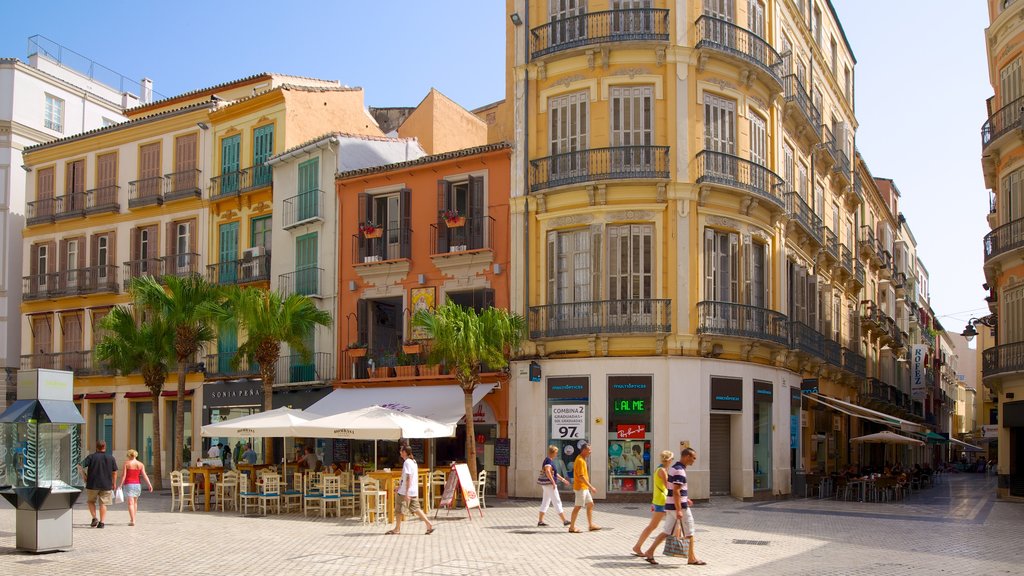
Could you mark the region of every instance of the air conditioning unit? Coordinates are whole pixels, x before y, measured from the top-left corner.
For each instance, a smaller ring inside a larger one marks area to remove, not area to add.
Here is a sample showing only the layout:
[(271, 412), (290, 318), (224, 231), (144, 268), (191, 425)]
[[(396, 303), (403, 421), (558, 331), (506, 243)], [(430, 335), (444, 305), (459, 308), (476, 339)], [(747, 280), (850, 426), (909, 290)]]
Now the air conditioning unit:
[(243, 251), (243, 260), (247, 257), (255, 258), (256, 257), (263, 256), (265, 252), (265, 248), (262, 246), (254, 246)]
[(265, 249), (261, 246), (254, 246), (243, 251), (243, 255), (241, 269), (243, 280), (248, 280), (260, 277), (268, 271), (262, 269), (265, 265), (264, 261), (258, 257), (263, 256)]

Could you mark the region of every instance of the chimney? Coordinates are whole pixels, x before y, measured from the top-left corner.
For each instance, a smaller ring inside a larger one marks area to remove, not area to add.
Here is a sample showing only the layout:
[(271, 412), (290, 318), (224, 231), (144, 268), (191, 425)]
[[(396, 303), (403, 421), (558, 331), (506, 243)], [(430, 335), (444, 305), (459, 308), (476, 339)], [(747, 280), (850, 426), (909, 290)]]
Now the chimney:
[(140, 84), (141, 88), (140, 103), (144, 105), (153, 102), (153, 81), (148, 78), (143, 78)]

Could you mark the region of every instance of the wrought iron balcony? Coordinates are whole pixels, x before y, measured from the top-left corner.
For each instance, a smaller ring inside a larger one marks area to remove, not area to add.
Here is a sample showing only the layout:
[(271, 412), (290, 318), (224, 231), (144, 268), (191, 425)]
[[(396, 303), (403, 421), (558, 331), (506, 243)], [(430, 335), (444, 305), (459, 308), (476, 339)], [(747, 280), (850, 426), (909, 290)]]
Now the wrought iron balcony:
[(255, 166), (240, 170), (223, 173), (211, 179), (211, 200), (217, 200), (234, 196), (272, 185), (272, 168), (268, 166)]
[(843, 367), (842, 350), (841, 345), (837, 342), (829, 337), (823, 336), (823, 355), (822, 357), (827, 363), (839, 368)]
[(858, 170), (854, 169), (853, 182), (853, 191), (857, 198), (863, 200), (864, 196), (863, 185), (862, 179)]
[(803, 122), (807, 133), (813, 135), (816, 140), (820, 138), (818, 127), (822, 124), (820, 112), (813, 103), (808, 92), (795, 73), (783, 77), (784, 87), (784, 97), (787, 105), (798, 112), (797, 117)]
[(844, 244), (839, 245), (839, 260), (842, 268), (848, 275), (852, 275), (854, 270), (854, 263), (852, 251)]
[(207, 378), (235, 378), (245, 376), (255, 376), (259, 375), (259, 368), (257, 364), (241, 356), (236, 352), (227, 352), (229, 353), (209, 354), (206, 356), (205, 371)]
[(1005, 105), (990, 116), (982, 126), (981, 131), (983, 150), (995, 141), (1005, 134), (1015, 129), (1020, 129), (1024, 128), (1022, 109), (1024, 106), (1024, 97), (1020, 97)]
[(63, 289), (59, 279), (58, 273), (45, 273), (32, 275), (23, 277), (23, 285), (22, 298), (26, 301), (44, 299), (59, 296), (63, 294)]
[(70, 192), (57, 199), (57, 211), (54, 216), (56, 220), (84, 217), (86, 214), (86, 202), (87, 198), (85, 192)]
[(703, 150), (696, 155), (696, 184), (713, 184), (738, 190), (766, 200), (781, 209), (785, 209), (785, 202), (782, 196), (783, 179), (768, 168), (751, 161), (726, 153)]
[(258, 256), (250, 256), (246, 258), (207, 265), (209, 281), (215, 284), (226, 285), (239, 285), (251, 283), (269, 281), (270, 271), (270, 254), (265, 254)]
[(823, 123), (820, 128), (822, 134), (821, 143), (819, 150), (823, 151), (818, 156), (819, 158), (827, 161), (829, 166), (835, 167), (838, 162), (838, 149), (835, 136), (831, 128), (828, 124)]
[(307, 267), (285, 274), (279, 275), (279, 288), (283, 296), (287, 296), (294, 293), (314, 297), (321, 297), (323, 294), (322, 288), (323, 268)]
[(530, 161), (530, 191), (534, 192), (555, 187), (590, 182), (611, 180), (648, 179), (664, 180), (669, 178), (669, 146), (619, 146), (615, 147), (588, 149), (562, 153)]
[(183, 277), (200, 273), (199, 261), (201, 256), (197, 253), (182, 253), (165, 256), (164, 259), (163, 274), (179, 277)]
[(1021, 248), (1024, 244), (1024, 218), (1012, 221), (997, 228), (988, 233), (984, 238), (984, 255), (986, 263), (990, 260), (1004, 253)]
[(193, 198), (201, 198), (201, 172), (198, 168), (165, 174), (166, 181), (164, 197), (165, 201), (172, 201), (180, 199)]
[(40, 369), (46, 369), (72, 371), (77, 376), (114, 375), (114, 370), (104, 363), (97, 361), (94, 351), (71, 351), (73, 352), (50, 353), (40, 353), (21, 356), (21, 370)]
[(855, 263), (855, 270), (854, 279), (861, 287), (865, 286), (866, 280), (866, 274), (864, 265), (859, 259)]
[(332, 352), (314, 352), (307, 358), (303, 358), (299, 355), (284, 355), (280, 357), (276, 371), (276, 384), (294, 384), (316, 382), (329, 382), (334, 379), (335, 369)]
[(792, 220), (794, 220), (808, 237), (814, 239), (820, 246), (823, 242), (821, 218), (814, 213), (810, 206), (805, 202), (798, 192), (786, 192), (786, 204), (787, 212)]
[(906, 284), (907, 278), (906, 274), (902, 272), (896, 272), (892, 275), (891, 282), (893, 288), (899, 291), (905, 288)]
[(994, 376), (1024, 371), (1024, 342), (1016, 342), (988, 348), (983, 351), (983, 377), (987, 378)]
[(163, 258), (148, 258), (139, 260), (125, 261), (123, 264), (123, 285), (126, 290), (130, 285), (132, 280), (137, 277), (149, 276), (157, 278), (163, 276), (163, 271), (165, 262)]
[(849, 184), (852, 177), (850, 162), (849, 158), (842, 146), (838, 141), (833, 141), (832, 145), (835, 149), (834, 154), (836, 161), (832, 169), (833, 174), (842, 178), (844, 184)]
[(531, 29), (531, 58), (538, 58), (547, 54), (588, 45), (610, 42), (641, 42), (652, 41), (667, 42), (669, 38), (669, 10), (642, 8), (640, 9), (626, 9), (594, 12), (555, 20)]
[(598, 334), (634, 334), (667, 333), (671, 331), (671, 301), (667, 299), (629, 299), (627, 300), (605, 300), (536, 306), (529, 309), (529, 326), (531, 339), (552, 338)]
[(838, 262), (839, 258), (839, 243), (838, 238), (834, 231), (829, 228), (828, 226), (823, 227), (824, 245), (826, 255), (831, 258), (833, 262)]
[(163, 203), (164, 197), (164, 188), (166, 184), (165, 177), (152, 177), (129, 182), (129, 208), (136, 208), (151, 205), (159, 205)]
[(395, 226), (391, 227), (377, 227), (374, 235), (369, 236), (363, 232), (352, 235), (352, 258), (354, 263), (372, 263), (393, 260), (411, 258), (411, 243), (413, 231), (406, 227)]
[(694, 49), (710, 49), (747, 63), (753, 64), (766, 74), (781, 90), (783, 83), (781, 79), (782, 59), (776, 50), (766, 41), (752, 32), (727, 21), (703, 14), (695, 22), (696, 33)]
[(861, 225), (858, 244), (861, 255), (877, 262), (878, 258), (876, 241), (873, 229), (867, 225)]
[(55, 218), (54, 216), (57, 210), (57, 198), (46, 198), (38, 200), (26, 202), (26, 225), (34, 225), (44, 223), (52, 223)]
[(118, 293), (116, 274), (116, 266), (108, 265), (66, 270), (54, 273), (39, 274), (23, 277), (23, 296), (25, 300), (30, 300), (101, 293)]
[(283, 200), (283, 229), (290, 229), (305, 224), (322, 221), (324, 207), (325, 193), (320, 190), (310, 190)]
[(85, 210), (87, 214), (93, 214), (107, 212), (116, 213), (120, 213), (120, 206), (118, 197), (120, 187), (115, 185), (110, 185), (86, 191), (86, 205)]
[(866, 361), (865, 357), (854, 351), (845, 347), (842, 348), (843, 362), (842, 368), (848, 372), (856, 376), (862, 377), (866, 376)]
[(810, 354), (821, 359), (825, 359), (825, 347), (824, 343), (826, 339), (822, 334), (813, 328), (801, 322), (796, 321), (792, 321), (790, 325), (791, 349)]
[(789, 322), (786, 315), (773, 310), (736, 303), (711, 301), (702, 301), (697, 304), (698, 320), (697, 334), (707, 334), (723, 336), (731, 336), (769, 341), (785, 346), (789, 346)]
[(431, 225), (431, 238), (430, 254), (434, 255), (486, 249), (492, 249), (490, 234), (494, 231), (494, 218), (488, 216), (484, 217), (464, 217), (459, 225), (453, 225), (443, 217), (439, 217), (438, 222)]

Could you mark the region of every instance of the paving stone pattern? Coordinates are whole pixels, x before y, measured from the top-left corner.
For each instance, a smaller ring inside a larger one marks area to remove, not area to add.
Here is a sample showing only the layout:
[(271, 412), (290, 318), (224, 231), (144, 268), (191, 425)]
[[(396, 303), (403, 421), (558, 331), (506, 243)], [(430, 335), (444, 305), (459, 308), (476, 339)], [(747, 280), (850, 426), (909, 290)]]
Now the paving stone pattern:
[(649, 519), (645, 506), (597, 502), (595, 519), (605, 530), (572, 535), (559, 526), (553, 509), (548, 513), (549, 527), (536, 527), (536, 500), (494, 501), (483, 518), (465, 519), (465, 512), (440, 513), (435, 534), (426, 536), (421, 521), (403, 522), (403, 535), (384, 536), (385, 526), (365, 526), (356, 519), (303, 518), (301, 514), (244, 517), (232, 512), (169, 512), (169, 495), (144, 493), (137, 527), (129, 527), (125, 505), (113, 506), (105, 529), (92, 529), (84, 501), (75, 506), (74, 548), (67, 552), (31, 555), (15, 551), (14, 509), (0, 503), (0, 575), (129, 574), (199, 576), (244, 574), (474, 576), (578, 574), (613, 575), (669, 570), (679, 574), (726, 575), (739, 574), (815, 576), (882, 575), (914, 576), (1022, 574), (1019, 551), (1024, 521), (1024, 505), (996, 501), (993, 477), (959, 473), (898, 503), (880, 504), (807, 499), (744, 503), (726, 497), (698, 503), (694, 511), (697, 524), (696, 553), (709, 564), (703, 567), (685, 566), (685, 560), (658, 555), (659, 566), (651, 566), (629, 555), (632, 544)]

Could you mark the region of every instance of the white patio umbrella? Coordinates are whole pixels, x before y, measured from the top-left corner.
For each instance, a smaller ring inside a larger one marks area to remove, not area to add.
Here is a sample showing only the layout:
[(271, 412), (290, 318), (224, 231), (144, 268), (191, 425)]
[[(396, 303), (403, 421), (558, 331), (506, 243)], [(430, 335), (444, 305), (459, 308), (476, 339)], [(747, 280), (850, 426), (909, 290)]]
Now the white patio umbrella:
[[(205, 437), (226, 436), (235, 436), (255, 438), (278, 437), (283, 438), (300, 436), (296, 432), (297, 427), (309, 422), (309, 416), (302, 411), (285, 407), (230, 419), (203, 426), (200, 434)], [(287, 454), (282, 454), (283, 466), (282, 477), (287, 479)]]
[(919, 446), (925, 444), (922, 441), (888, 431), (881, 432), (853, 438), (849, 441), (860, 443), (872, 443), (895, 444), (901, 444)]

